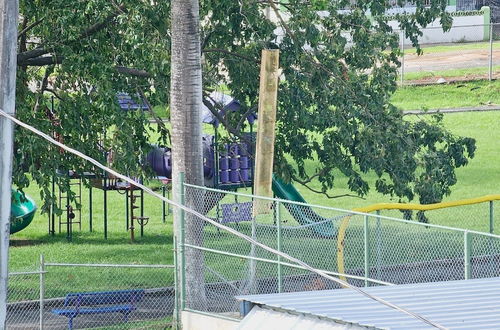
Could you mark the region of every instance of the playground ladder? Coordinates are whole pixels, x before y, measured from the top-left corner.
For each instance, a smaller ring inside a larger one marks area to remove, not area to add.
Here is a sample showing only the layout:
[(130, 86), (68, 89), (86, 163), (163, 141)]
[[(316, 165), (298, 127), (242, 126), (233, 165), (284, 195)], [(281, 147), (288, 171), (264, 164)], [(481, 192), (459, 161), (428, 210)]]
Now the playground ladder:
[[(127, 191), (127, 199), (129, 199), (129, 204), (128, 202), (129, 210), (127, 217), (127, 230), (130, 230), (131, 239), (132, 243), (135, 239), (135, 223), (137, 223), (140, 227), (141, 238), (144, 233), (144, 226), (149, 222), (149, 217), (145, 217), (143, 214), (144, 207), (143, 203), (144, 199), (143, 192), (142, 190), (136, 190), (132, 185)], [(141, 216), (135, 215), (135, 210), (140, 209)], [(137, 205), (137, 201), (140, 201), (140, 206)]]
[(59, 203), (58, 205), (61, 210), (66, 210), (65, 215), (65, 220), (63, 219), (63, 215), (59, 215), (58, 219), (59, 225), (59, 233), (61, 233), (62, 227), (64, 224), (66, 227), (67, 237), (68, 241), (72, 239), (73, 225), (78, 224), (79, 226), (79, 230), (81, 230), (81, 206), (82, 186), (82, 182), (80, 178), (78, 178), (75, 183), (70, 179), (70, 191), (72, 186), (77, 186), (78, 193), (74, 196), (75, 198), (74, 205), (70, 202), (68, 193), (63, 193), (59, 189)]

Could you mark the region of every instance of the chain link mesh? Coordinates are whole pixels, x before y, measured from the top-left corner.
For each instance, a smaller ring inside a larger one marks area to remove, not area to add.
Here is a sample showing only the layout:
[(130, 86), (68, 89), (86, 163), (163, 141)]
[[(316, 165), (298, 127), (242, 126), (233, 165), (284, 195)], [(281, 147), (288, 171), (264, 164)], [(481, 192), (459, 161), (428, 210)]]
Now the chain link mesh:
[[(418, 55), (408, 39), (405, 40), (403, 48), (402, 68), (400, 70), (400, 80), (405, 84), (422, 84), (489, 79), (498, 79), (500, 75), (500, 36), (497, 32), (500, 28), (500, 23), (486, 24), (453, 26), (449, 32), (443, 32), (441, 27), (430, 27), (422, 29), (422, 36), (418, 39), (423, 49), (423, 55)], [(401, 37), (401, 31), (396, 31)], [(491, 40), (489, 34), (493, 31)]]
[(418, 211), (382, 210), (379, 214), (389, 217), (398, 218), (402, 218), (421, 222), (458, 228), (482, 232), (487, 232), (496, 234), (500, 234), (500, 201), (492, 201), (467, 205), (462, 205), (458, 207), (449, 207), (440, 209), (423, 211)]
[(41, 282), (39, 274), (14, 274), (9, 277), (7, 324), (7, 329), (40, 329), (40, 294), (41, 286), (43, 296), (42, 321), (44, 329), (83, 329), (93, 328), (106, 329), (164, 329), (172, 325), (175, 301), (174, 278), (174, 266), (102, 265), (76, 265), (68, 266), (48, 263)]
[[(497, 262), (500, 246), (500, 237), (457, 229), (389, 218), (381, 215), (354, 215), (349, 211), (345, 211), (272, 199), (260, 199), (255, 196), (213, 190), (208, 188), (185, 185), (186, 200), (194, 202), (193, 209), (203, 209), (206, 216), (255, 239), (259, 242), (297, 258), (313, 267), (333, 274), (344, 273), (348, 282), (356, 286), (411, 283), (454, 280), (469, 278), (500, 276), (500, 267)], [(238, 295), (332, 289), (340, 286), (251, 243), (244, 239), (219, 229), (197, 217), (186, 217), (186, 226), (190, 222), (203, 226), (202, 237), (197, 244), (188, 243), (184, 245), (185, 251), (196, 250), (203, 252), (205, 286), (207, 297), (206, 311), (234, 315), (239, 309), (239, 302), (233, 297)], [(440, 210), (439, 217), (449, 217), (451, 210)], [(479, 204), (470, 207), (470, 213), (483, 206)], [(438, 217), (438, 212), (428, 216), (433, 219)], [(475, 229), (485, 229), (485, 227), (471, 226)], [(466, 244), (466, 233), (471, 237)]]
[(8, 283), (7, 304), (7, 319), (6, 323), (8, 329), (39, 329), (40, 301), (40, 274), (27, 272), (25, 273), (14, 273), (9, 275)]

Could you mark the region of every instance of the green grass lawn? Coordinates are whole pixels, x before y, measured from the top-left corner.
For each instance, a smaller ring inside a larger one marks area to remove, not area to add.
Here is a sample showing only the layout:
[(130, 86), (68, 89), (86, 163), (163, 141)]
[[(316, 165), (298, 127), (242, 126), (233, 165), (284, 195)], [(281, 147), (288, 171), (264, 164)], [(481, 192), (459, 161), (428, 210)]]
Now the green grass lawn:
[[(457, 184), (453, 186), (451, 195), (443, 199), (446, 201), (499, 193), (498, 183), (500, 182), (500, 155), (497, 151), (498, 147), (497, 143), (500, 139), (500, 130), (497, 129), (500, 122), (500, 112), (469, 112), (463, 113), (444, 114), (444, 124), (452, 132), (459, 135), (473, 137), (477, 142), (476, 157), (470, 161), (468, 166), (457, 169)], [(372, 189), (365, 198), (346, 197), (334, 199), (329, 199), (322, 195), (312, 193), (305, 188), (297, 185), (298, 189), (309, 203), (346, 209), (350, 209), (369, 205), (375, 203), (388, 202), (392, 201), (387, 197), (377, 193)], [(335, 189), (331, 192), (337, 195), (347, 193), (347, 178), (341, 177), (340, 173), (336, 178)], [(376, 176), (368, 173), (368, 180), (373, 183)], [(312, 186), (317, 189), (321, 189), (319, 183), (315, 182)]]
[(494, 81), (479, 81), (461, 82), (449, 84), (418, 86), (405, 86), (398, 89), (391, 99), (392, 103), (403, 110), (420, 110), (439, 109), (476, 106), (493, 105), (500, 106), (500, 80)]
[[(144, 215), (151, 217), (143, 238), (136, 231), (136, 243), (130, 243), (130, 236), (125, 227), (125, 197), (115, 192), (109, 192), (109, 207), (108, 240), (103, 237), (102, 191), (94, 189), (93, 232), (89, 232), (88, 195), (85, 189), (83, 195), (82, 231), (75, 229), (71, 243), (66, 240), (64, 226), (62, 233), (52, 236), (48, 234), (48, 215), (38, 214), (28, 228), (12, 236), (9, 259), (10, 271), (32, 271), (37, 269), (39, 255), (44, 254), (46, 262), (63, 263), (169, 264), (173, 264), (172, 217), (168, 216), (166, 224), (162, 222), (162, 204), (146, 195)], [(463, 113), (445, 114), (444, 125), (455, 134), (472, 137), (477, 140), (477, 154), (468, 166), (457, 170), (458, 183), (453, 187), (451, 196), (445, 197), (446, 201), (499, 193), (498, 186), (500, 179), (500, 155), (498, 151), (500, 112)], [(82, 268), (49, 267), (47, 277), (47, 297), (60, 297), (69, 292), (128, 288), (133, 287), (165, 287), (173, 284), (173, 273), (165, 275), (159, 270), (109, 270)], [(430, 230), (420, 229), (414, 232), (410, 226), (395, 225), (393, 229), (388, 225), (386, 234), (390, 239), (386, 246), (384, 263), (395, 263), (405, 261), (417, 261), (434, 256), (440, 257), (460, 255), (462, 236), (449, 241), (443, 233), (437, 231), (429, 236)], [(318, 267), (336, 269), (336, 239), (327, 240), (314, 237), (308, 229), (299, 234), (290, 232), (283, 246), (283, 250)], [(451, 210), (447, 213), (428, 213), (432, 223), (487, 231), (488, 204), (480, 206)], [(390, 202), (389, 198), (372, 191), (364, 198), (348, 198), (328, 199), (322, 195), (315, 194), (303, 187), (296, 186), (309, 203), (347, 209), (383, 202)], [(207, 265), (216, 272), (207, 275), (210, 281), (219, 281), (218, 274), (233, 280), (247, 275), (248, 263), (238, 258), (207, 254)], [(359, 222), (352, 223), (348, 231), (349, 240), (346, 249), (348, 269), (362, 267), (362, 231)], [(249, 246), (223, 232), (219, 232), (209, 226), (206, 230), (212, 233), (207, 241), (207, 246), (244, 254), (249, 252)], [(36, 293), (38, 283), (37, 276), (21, 281), (11, 278), (12, 292), (27, 292)], [(266, 229), (261, 236), (263, 242), (276, 247), (276, 229)], [(333, 194), (347, 193), (347, 179), (338, 175)], [(402, 252), (395, 257), (391, 253), (410, 239), (412, 252)], [(262, 262), (259, 271), (263, 275), (275, 273), (276, 267)], [(500, 202), (496, 202), (495, 232), (500, 234)], [(37, 188), (33, 185), (26, 191), (39, 202)], [(381, 214), (398, 217), (402, 217), (399, 212)], [(241, 224), (240, 230), (249, 233), (248, 228)], [(261, 252), (261, 256), (272, 258), (267, 252)], [(373, 182), (376, 177), (368, 175), (368, 180)], [(294, 274), (302, 272), (291, 270), (286, 274)], [(485, 90), (488, 83), (479, 83)], [(294, 220), (290, 218), (288, 224), (293, 226)], [(464, 90), (470, 87), (456, 88)], [(439, 251), (439, 255), (431, 251)]]
[[(432, 83), (436, 81), (440, 78), (457, 78), (457, 80), (466, 80), (488, 79), (488, 69), (485, 63), (484, 67), (471, 68), (457, 69), (441, 70), (437, 71), (427, 71), (405, 72), (404, 75), (404, 81), (411, 83), (416, 80), (428, 80)], [(500, 65), (494, 65), (492, 68), (492, 72), (493, 76), (497, 76), (500, 72)]]
[[(426, 45), (422, 46), (423, 54), (441, 53), (446, 52), (459, 51), (476, 50), (478, 49), (489, 50), (489, 42), (471, 42), (467, 43), (465, 42), (463, 43), (459, 43), (439, 45)], [(405, 54), (416, 54), (416, 48), (408, 48), (404, 50)], [(493, 41), (493, 48), (496, 49), (500, 47), (500, 41)]]

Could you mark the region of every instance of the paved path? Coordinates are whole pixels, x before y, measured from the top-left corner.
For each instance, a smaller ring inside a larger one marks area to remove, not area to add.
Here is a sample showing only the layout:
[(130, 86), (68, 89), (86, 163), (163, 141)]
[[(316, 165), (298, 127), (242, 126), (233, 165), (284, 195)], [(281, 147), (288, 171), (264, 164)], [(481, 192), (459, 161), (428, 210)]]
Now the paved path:
[[(404, 62), (404, 66), (405, 72), (438, 71), (457, 69), (488, 67), (489, 48), (483, 49), (450, 51), (426, 54), (419, 56), (411, 54), (412, 55), (405, 55)], [(496, 49), (493, 49), (493, 65), (500, 65), (500, 47), (497, 45)]]
[(435, 109), (426, 111), (420, 110), (413, 110), (403, 111), (403, 115), (423, 115), (441, 113), (452, 113), (471, 112), (475, 112), (496, 111), (500, 111), (500, 105), (494, 105), (490, 106), (467, 107), (457, 108)]

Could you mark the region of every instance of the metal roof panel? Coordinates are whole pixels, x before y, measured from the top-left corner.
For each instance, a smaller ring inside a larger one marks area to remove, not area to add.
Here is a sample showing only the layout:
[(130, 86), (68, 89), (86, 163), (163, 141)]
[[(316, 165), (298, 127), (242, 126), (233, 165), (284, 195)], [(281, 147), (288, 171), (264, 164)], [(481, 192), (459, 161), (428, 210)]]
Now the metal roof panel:
[[(432, 321), (447, 327), (455, 328), (464, 326), (470, 329), (483, 329), (489, 327), (500, 327), (500, 278), (481, 279), (413, 284), (382, 287), (369, 287), (363, 289), (368, 293), (376, 296), (420, 315)], [(244, 296), (237, 297), (237, 299), (261, 305), (265, 308), (277, 309), (311, 315), (326, 317), (333, 320), (366, 326), (372, 326), (377, 328), (402, 329), (428, 328), (428, 325), (408, 315), (390, 308), (349, 289), (329, 290)]]

